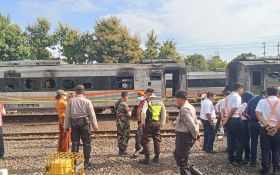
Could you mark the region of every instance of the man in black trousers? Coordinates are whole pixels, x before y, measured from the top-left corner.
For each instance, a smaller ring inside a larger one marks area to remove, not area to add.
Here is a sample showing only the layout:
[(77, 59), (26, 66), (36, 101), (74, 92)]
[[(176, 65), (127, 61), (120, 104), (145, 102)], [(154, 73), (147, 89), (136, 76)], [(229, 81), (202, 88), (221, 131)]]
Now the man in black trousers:
[(263, 175), (267, 175), (269, 174), (269, 170), (271, 166), (271, 162), (272, 162), (273, 174), (279, 174), (279, 156), (280, 136), (280, 132), (278, 128), (280, 121), (280, 101), (277, 96), (278, 95), (278, 91), (276, 87), (269, 87), (268, 89), (267, 87), (267, 92), (268, 98), (260, 100), (256, 108), (256, 115), (261, 124), (260, 133), (260, 142), (261, 150), (262, 164), (262, 168), (263, 168), (260, 173)]
[(188, 159), (190, 151), (195, 142), (199, 137), (199, 126), (197, 122), (196, 111), (194, 107), (188, 102), (187, 97), (187, 93), (184, 91), (179, 90), (175, 94), (176, 102), (180, 110), (179, 113), (178, 117), (176, 119), (175, 130), (176, 128), (176, 139), (175, 143), (176, 147), (174, 153), (174, 157), (180, 169), (180, 174), (183, 175), (187, 175), (191, 174), (191, 169), (188, 164)]

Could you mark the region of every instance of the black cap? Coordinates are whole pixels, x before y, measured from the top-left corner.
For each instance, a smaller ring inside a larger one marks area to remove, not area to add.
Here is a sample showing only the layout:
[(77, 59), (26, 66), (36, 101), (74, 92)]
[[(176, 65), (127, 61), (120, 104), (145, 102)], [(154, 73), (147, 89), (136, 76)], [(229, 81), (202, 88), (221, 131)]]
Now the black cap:
[(187, 92), (182, 90), (178, 90), (177, 92), (176, 90), (175, 97), (176, 98), (188, 99), (187, 98)]

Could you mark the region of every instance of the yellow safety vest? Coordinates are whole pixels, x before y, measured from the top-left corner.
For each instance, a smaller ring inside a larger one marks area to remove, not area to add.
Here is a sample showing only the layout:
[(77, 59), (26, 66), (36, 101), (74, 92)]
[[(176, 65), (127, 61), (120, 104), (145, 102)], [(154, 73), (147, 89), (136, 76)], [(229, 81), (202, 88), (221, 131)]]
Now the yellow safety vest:
[(149, 122), (150, 119), (150, 121), (152, 120), (159, 121), (161, 115), (161, 111), (163, 107), (163, 102), (161, 100), (155, 99), (156, 100), (152, 100), (148, 102), (148, 108), (146, 118)]

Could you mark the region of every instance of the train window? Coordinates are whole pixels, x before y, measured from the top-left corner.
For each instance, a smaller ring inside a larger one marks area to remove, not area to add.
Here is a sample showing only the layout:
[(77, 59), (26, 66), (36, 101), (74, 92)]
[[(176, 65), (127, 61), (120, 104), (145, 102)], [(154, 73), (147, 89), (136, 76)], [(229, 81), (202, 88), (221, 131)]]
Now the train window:
[(63, 88), (66, 90), (70, 90), (75, 88), (75, 82), (73, 80), (69, 79), (64, 79), (63, 82)]
[(48, 79), (46, 80), (45, 80), (44, 84), (44, 88), (47, 90), (55, 89), (56, 87), (56, 81), (53, 79)]
[(152, 74), (154, 75), (150, 75), (150, 80), (153, 81), (157, 80), (161, 80), (161, 74)]
[(151, 86), (151, 82), (148, 82), (148, 86)]
[(38, 81), (31, 79), (27, 79), (24, 81), (25, 87), (27, 90), (37, 90), (39, 88), (38, 85)]
[(166, 88), (173, 88), (173, 81), (171, 80), (166, 80)]
[(191, 79), (189, 80), (188, 81), (188, 87), (224, 87), (226, 83), (226, 80), (224, 79)]
[(134, 87), (134, 81), (133, 83), (134, 79), (131, 77), (117, 77), (118, 89), (133, 89)]
[(93, 87), (92, 83), (88, 82), (84, 83), (83, 84), (86, 90), (91, 89)]
[(253, 76), (253, 86), (260, 86), (261, 84), (261, 71), (253, 71), (252, 76), (253, 74), (252, 78)]
[(4, 83), (4, 88), (3, 90), (7, 92), (15, 92), (19, 90), (19, 79), (13, 78), (5, 78)]

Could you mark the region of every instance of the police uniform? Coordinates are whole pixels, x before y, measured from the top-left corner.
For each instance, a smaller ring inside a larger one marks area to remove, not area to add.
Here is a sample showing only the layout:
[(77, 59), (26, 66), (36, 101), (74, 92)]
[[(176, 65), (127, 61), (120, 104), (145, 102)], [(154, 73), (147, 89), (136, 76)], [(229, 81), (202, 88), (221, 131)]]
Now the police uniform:
[(227, 131), (228, 149), (228, 155), (229, 163), (233, 163), (234, 161), (237, 163), (241, 163), (242, 159), (242, 155), (243, 145), (242, 146), (243, 138), (243, 126), (239, 110), (238, 110), (241, 104), (241, 96), (235, 91), (225, 98), (225, 100), (223, 108), (225, 116), (227, 116), (232, 109), (235, 108), (237, 109), (234, 114), (230, 117), (225, 126)]
[(0, 158), (4, 156), (4, 147), (3, 132), (3, 127), (2, 129), (3, 125), (3, 115), (6, 115), (6, 112), (4, 106), (0, 104)]
[(196, 139), (199, 132), (199, 126), (197, 121), (196, 112), (195, 108), (187, 101), (185, 103), (180, 109), (178, 117), (176, 119), (176, 123), (175, 127), (176, 131), (176, 139), (175, 143), (176, 147), (174, 153), (174, 157), (180, 169), (180, 173), (181, 175), (185, 175), (190, 174), (190, 169), (188, 165), (188, 159), (190, 151)]
[(149, 163), (150, 157), (149, 136), (150, 135), (151, 135), (154, 143), (154, 149), (155, 157), (153, 161), (157, 162), (159, 158), (160, 150), (161, 134), (160, 132), (161, 126), (165, 124), (166, 120), (166, 110), (164, 105), (162, 101), (156, 97), (157, 96), (152, 95), (145, 101), (143, 107), (141, 117), (141, 123), (144, 124), (143, 134), (142, 139), (143, 152), (145, 156), (145, 160), (140, 163)]
[(83, 150), (85, 161), (85, 165), (88, 165), (91, 151), (91, 129), (96, 129), (98, 128), (97, 123), (95, 112), (92, 104), (90, 100), (86, 99), (83, 95), (78, 95), (70, 100), (67, 106), (64, 124), (64, 129), (68, 129), (71, 125), (71, 132), (72, 152), (79, 152), (79, 147), (80, 139), (82, 140), (83, 144)]
[(129, 119), (128, 119), (131, 115), (131, 113), (128, 104), (120, 99), (115, 105), (116, 109), (116, 114), (117, 136), (119, 152), (120, 155), (125, 154), (126, 154), (128, 142), (130, 137), (130, 126)]
[[(272, 136), (267, 133), (266, 127), (262, 126), (261, 124), (260, 135), (261, 156), (262, 158), (262, 166), (264, 171), (268, 173), (270, 166), (271, 159), (272, 161), (273, 169), (274, 171), (278, 169), (279, 169), (279, 153), (280, 137), (280, 133), (279, 129), (278, 132), (273, 136)], [(279, 99), (275, 96), (271, 96), (266, 99), (264, 99), (260, 100), (257, 106), (255, 111), (258, 112), (262, 113), (262, 115), (266, 121), (267, 121), (270, 126), (276, 126), (277, 124), (280, 120), (280, 103)], [(269, 156), (271, 152), (272, 156)]]

